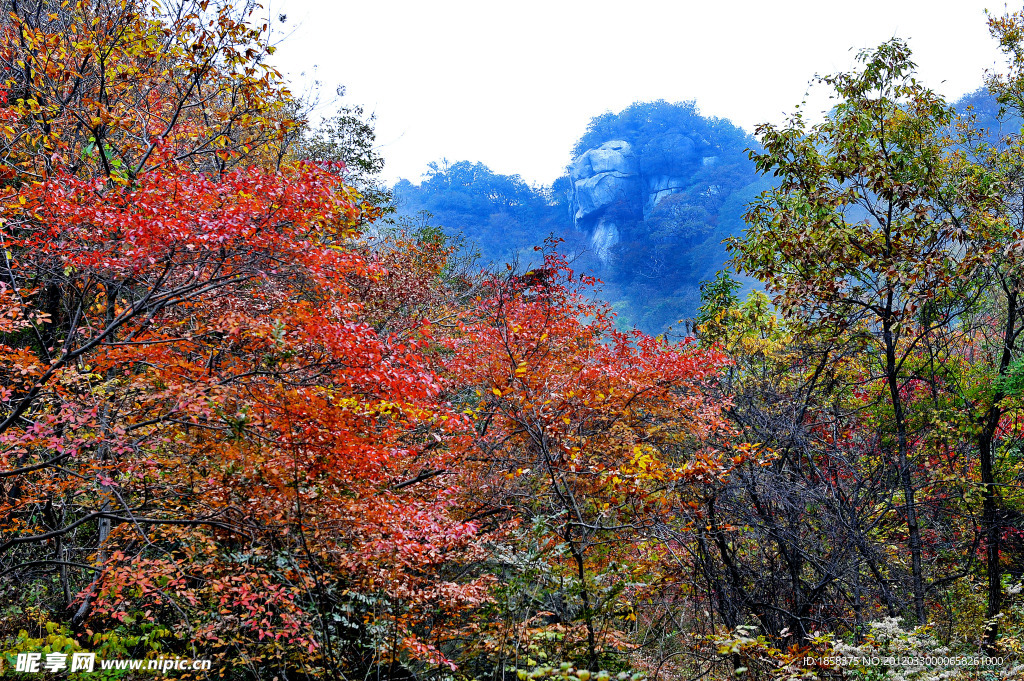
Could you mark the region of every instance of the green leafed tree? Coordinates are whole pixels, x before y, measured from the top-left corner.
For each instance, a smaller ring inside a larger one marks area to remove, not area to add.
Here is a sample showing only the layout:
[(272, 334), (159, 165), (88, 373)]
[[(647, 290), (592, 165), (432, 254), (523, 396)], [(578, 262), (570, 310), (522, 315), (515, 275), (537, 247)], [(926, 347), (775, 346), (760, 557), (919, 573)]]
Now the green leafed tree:
[(757, 131), (765, 151), (751, 154), (759, 171), (778, 177), (777, 187), (762, 194), (747, 213), (747, 238), (730, 243), (738, 269), (765, 282), (780, 311), (808, 326), (862, 348), (866, 375), (880, 386), (888, 422), (878, 434), (880, 446), (893, 469), (894, 492), (901, 497), (901, 514), (910, 561), (910, 588), (916, 620), (926, 621), (926, 580), (914, 445), (921, 439), (908, 413), (911, 385), (925, 378), (921, 355), (949, 341), (959, 319), (977, 300), (976, 259), (967, 247), (970, 234), (998, 193), (996, 175), (971, 165), (948, 162), (954, 141), (949, 133), (954, 111), (943, 98), (917, 81), (908, 45), (895, 39), (859, 54), (859, 69), (819, 79), (836, 91), (839, 103), (823, 122), (810, 127), (801, 112), (780, 126), (763, 125)]
[[(390, 203), (391, 193), (381, 182), (379, 177), (384, 167), (385, 160), (376, 145), (375, 114), (366, 114), (361, 105), (339, 104), (334, 114), (328, 117), (316, 126), (307, 127), (296, 143), (296, 153), (298, 157), (318, 162), (339, 162), (343, 164), (346, 180), (363, 194), (365, 198), (375, 205), (384, 206)], [(338, 87), (338, 97), (344, 95), (344, 88)]]

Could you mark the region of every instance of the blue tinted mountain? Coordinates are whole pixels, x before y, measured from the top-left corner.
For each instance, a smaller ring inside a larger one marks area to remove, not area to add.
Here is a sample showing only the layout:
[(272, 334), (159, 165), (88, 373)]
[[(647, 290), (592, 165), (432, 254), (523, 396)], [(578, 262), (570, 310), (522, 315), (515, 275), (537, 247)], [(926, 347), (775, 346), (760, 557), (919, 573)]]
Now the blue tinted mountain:
[(696, 312), (700, 301), (700, 281), (712, 278), (727, 258), (722, 239), (741, 233), (744, 205), (768, 185), (756, 174), (746, 152), (757, 142), (729, 121), (701, 116), (693, 103), (657, 102), (635, 104), (617, 114), (605, 114), (593, 119), (575, 149), (576, 156), (568, 171), (568, 200), (575, 230), (586, 236), (603, 279), (609, 284), (607, 293), (627, 322), (650, 332), (659, 332)]
[(407, 180), (401, 180), (393, 188), (397, 219), (418, 222), (425, 219), (449, 234), (464, 237), (472, 247), (478, 250), (484, 263), (500, 263), (516, 261), (526, 264), (534, 255), (533, 246), (540, 244), (551, 234), (563, 235), (572, 230), (566, 207), (557, 205), (549, 189), (529, 187), (518, 175), (504, 175), (493, 172), (485, 164), (466, 161), (452, 163), (444, 160), (429, 165), (429, 171), (420, 185), (414, 185)]
[[(693, 103), (636, 103), (624, 110), (595, 117), (575, 146), (567, 172), (549, 187), (530, 187), (517, 175), (500, 175), (478, 162), (435, 163), (419, 186), (403, 180), (393, 188), (400, 219), (420, 220), (428, 212), (430, 222), (451, 234), (461, 234), (480, 251), (484, 262), (499, 263), (515, 260), (528, 266), (534, 247), (552, 234), (566, 239), (570, 248), (584, 252), (575, 264), (606, 282), (600, 294), (618, 310), (621, 325), (659, 334), (680, 320), (693, 317), (700, 304), (700, 284), (722, 270), (728, 257), (722, 242), (727, 236), (742, 235), (745, 206), (770, 185), (771, 178), (757, 176), (747, 150), (758, 146), (755, 139), (727, 120), (702, 116)], [(997, 136), (998, 103), (983, 90), (963, 97), (956, 105), (960, 113), (971, 107), (979, 125)]]

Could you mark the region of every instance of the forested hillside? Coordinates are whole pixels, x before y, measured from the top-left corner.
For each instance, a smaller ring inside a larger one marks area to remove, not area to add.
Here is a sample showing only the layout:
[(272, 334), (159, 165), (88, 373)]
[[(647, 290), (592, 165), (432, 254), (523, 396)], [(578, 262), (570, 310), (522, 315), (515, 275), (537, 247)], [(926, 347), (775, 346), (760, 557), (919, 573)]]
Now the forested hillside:
[[(472, 223), (491, 253), (523, 247), (560, 224), (596, 243), (593, 267), (608, 267), (628, 312), (654, 322), (696, 295), (692, 334), (677, 341), (626, 328), (556, 238), (520, 254), (532, 264), (482, 268), (436, 223), (392, 218), (368, 121), (351, 105), (316, 126), (267, 59), (267, 28), (247, 6), (195, 0), (171, 8), (136, 0), (10, 5), (0, 24), (0, 657), (3, 678), (144, 679), (158, 671), (189, 679), (521, 681), (796, 679), (1014, 681), (1024, 676), (1024, 460), (1020, 425), (1024, 407), (1024, 12), (989, 20), (1009, 63), (986, 87), (1005, 109), (980, 107), (978, 121), (998, 122), (1005, 137), (996, 141), (918, 80), (908, 47), (896, 38), (860, 54), (855, 70), (821, 78), (838, 103), (821, 123), (797, 117), (759, 127), (750, 167), (739, 163), (749, 139), (729, 123), (701, 118), (692, 105), (644, 104), (594, 120), (565, 179), (547, 192), (469, 162), (436, 165), (423, 185), (395, 187), (400, 201), (487, 221)], [(695, 263), (725, 234), (732, 271), (759, 283), (749, 291), (726, 272), (689, 291), (695, 266), (666, 263), (660, 279), (674, 282), (645, 303), (635, 278), (659, 258), (684, 253)]]
[(495, 173), (482, 164), (465, 161), (451, 163), (443, 160), (430, 164), (428, 173), (418, 186), (404, 179), (392, 188), (398, 221), (408, 224), (429, 224), (441, 227), (451, 236), (465, 238), (467, 248), (478, 254), (483, 264), (503, 264), (507, 262), (530, 260), (535, 246), (541, 245), (550, 234), (565, 238), (572, 226), (564, 199), (548, 189), (530, 187), (518, 176), (508, 176)]
[[(530, 249), (550, 235), (565, 239), (577, 257), (576, 266), (603, 280), (600, 296), (614, 305), (621, 326), (658, 334), (685, 318), (692, 318), (700, 304), (700, 281), (713, 277), (728, 258), (722, 240), (742, 232), (744, 206), (769, 185), (756, 174), (746, 151), (757, 143), (729, 122), (701, 117), (693, 104), (658, 101), (595, 117), (574, 147), (574, 164), (549, 188), (528, 187), (518, 176), (503, 176), (476, 162), (434, 163), (420, 186), (403, 180), (394, 187), (398, 218), (407, 222), (425, 221), (443, 228), (447, 234), (464, 236), (470, 248), (477, 248), (484, 262), (528, 261)], [(624, 145), (613, 150), (601, 148), (609, 143)]]
[[(549, 187), (530, 187), (517, 176), (499, 175), (477, 161), (435, 162), (419, 186), (404, 179), (393, 187), (397, 219), (405, 224), (432, 224), (451, 236), (464, 238), (466, 249), (479, 255), (483, 263), (498, 264), (515, 261), (529, 266), (531, 249), (552, 235), (566, 240), (577, 257), (576, 266), (602, 280), (599, 296), (613, 305), (621, 328), (635, 327), (654, 335), (695, 316), (700, 304), (700, 283), (714, 279), (729, 258), (723, 241), (742, 234), (747, 206), (772, 185), (772, 178), (757, 173), (748, 153), (759, 148), (758, 141), (727, 121), (701, 116), (694, 103), (637, 102), (623, 111), (596, 116), (573, 148), (573, 164)], [(953, 105), (960, 118), (975, 117), (971, 124), (990, 143), (996, 143), (1007, 131), (1019, 129), (1021, 120), (1011, 109), (1001, 117), (995, 95), (983, 88), (960, 99)], [(758, 285), (754, 280), (740, 277), (746, 291)]]
[(693, 103), (671, 104), (661, 101), (634, 105), (617, 114), (606, 114), (593, 119), (583, 137), (577, 142), (567, 178), (574, 228), (586, 235), (599, 260), (597, 269), (609, 285), (607, 294), (624, 320), (650, 333), (658, 333), (685, 318), (692, 318), (700, 305), (700, 282), (714, 277), (727, 260), (723, 239), (742, 233), (744, 206), (770, 185), (758, 177), (747, 151), (758, 146), (755, 140), (729, 122), (700, 116)]

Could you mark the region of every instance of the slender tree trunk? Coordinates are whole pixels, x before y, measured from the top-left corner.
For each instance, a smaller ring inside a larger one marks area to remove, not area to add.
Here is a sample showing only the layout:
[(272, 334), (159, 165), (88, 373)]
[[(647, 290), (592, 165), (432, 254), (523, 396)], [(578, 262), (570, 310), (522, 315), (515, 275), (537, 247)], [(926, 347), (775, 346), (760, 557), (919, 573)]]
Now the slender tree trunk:
[(586, 576), (584, 560), (582, 550), (573, 543), (567, 531), (566, 539), (577, 567), (577, 571), (580, 582), (583, 616), (587, 632), (588, 654), (588, 667), (592, 670), (596, 670), (598, 665), (594, 627), (594, 615), (589, 592), (586, 583)]
[[(983, 647), (992, 652), (998, 635), (998, 622), (995, 618), (1001, 610), (1002, 591), (1000, 557), (1000, 516), (994, 469), (994, 454), (995, 436), (1002, 413), (999, 403), (1005, 395), (1002, 389), (997, 385), (992, 397), (992, 403), (983, 419), (981, 431), (977, 439), (978, 454), (980, 463), (983, 501), (982, 522), (986, 548), (986, 568), (988, 579), (986, 617), (989, 621), (983, 636)], [(1018, 288), (1015, 278), (1007, 288), (1007, 314), (1004, 329), (1003, 346), (998, 369), (998, 376), (1005, 376), (1012, 359), (1012, 349), (1016, 332)]]
[(892, 331), (892, 317), (888, 315), (883, 324), (883, 336), (885, 345), (886, 361), (885, 371), (893, 409), (897, 436), (898, 461), (900, 482), (904, 496), (904, 506), (912, 566), (912, 584), (915, 614), (919, 625), (927, 624), (924, 599), (924, 584), (922, 558), (922, 548), (909, 455), (909, 448), (906, 421), (899, 389), (895, 342)]
[(854, 584), (854, 602), (855, 624), (854, 632), (855, 640), (855, 645), (860, 645), (863, 641), (864, 626), (863, 607), (861, 584), (861, 566), (859, 561), (855, 561)]
[(981, 466), (983, 505), (982, 516), (986, 547), (986, 567), (988, 578), (988, 587), (986, 617), (988, 621), (983, 638), (983, 646), (989, 651), (993, 650), (998, 634), (998, 621), (994, 619), (1001, 609), (1000, 533), (998, 507), (994, 484), (993, 457), (993, 439), (990, 432), (985, 432), (978, 439), (978, 449)]
[[(879, 588), (882, 600), (890, 617), (895, 617), (897, 613), (894, 597), (890, 590), (885, 576), (879, 567), (877, 559), (872, 553), (866, 539), (854, 506), (844, 494), (840, 496), (841, 505), (839, 509), (840, 516), (847, 518), (854, 542), (864, 562), (868, 567)], [(857, 577), (860, 584), (860, 573), (858, 568)]]

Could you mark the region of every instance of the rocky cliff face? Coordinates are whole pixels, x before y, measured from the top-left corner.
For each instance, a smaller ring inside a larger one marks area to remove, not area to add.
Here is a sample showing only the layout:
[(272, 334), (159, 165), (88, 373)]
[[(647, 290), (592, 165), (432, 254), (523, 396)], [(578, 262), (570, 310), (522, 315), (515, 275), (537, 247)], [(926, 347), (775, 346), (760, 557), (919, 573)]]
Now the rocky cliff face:
[(574, 161), (552, 187), (551, 199), (588, 245), (591, 257), (581, 261), (603, 280), (606, 293), (624, 327), (635, 326), (651, 333), (661, 333), (671, 325), (696, 313), (701, 303), (701, 281), (714, 278), (729, 256), (722, 239), (742, 234), (744, 206), (770, 185), (759, 177), (746, 151), (757, 146), (756, 140), (726, 120), (701, 116), (694, 103), (658, 101), (634, 104), (617, 113), (608, 112), (593, 118), (573, 148)]
[(611, 247), (619, 241), (621, 224), (624, 218), (631, 217), (642, 194), (642, 186), (637, 159), (631, 147), (627, 142), (617, 140), (607, 142), (596, 149), (589, 150), (576, 159), (569, 170), (572, 191), (571, 208), (576, 229), (588, 232), (591, 236), (591, 245), (602, 261), (608, 262)]
[(662, 135), (646, 144), (639, 155), (628, 142), (620, 140), (609, 141), (580, 155), (569, 168), (573, 221), (576, 228), (590, 235), (591, 246), (602, 261), (608, 264), (612, 246), (619, 242), (626, 225), (646, 220), (662, 200), (691, 185), (693, 169), (715, 162), (714, 157), (698, 157), (695, 143), (683, 134)]

